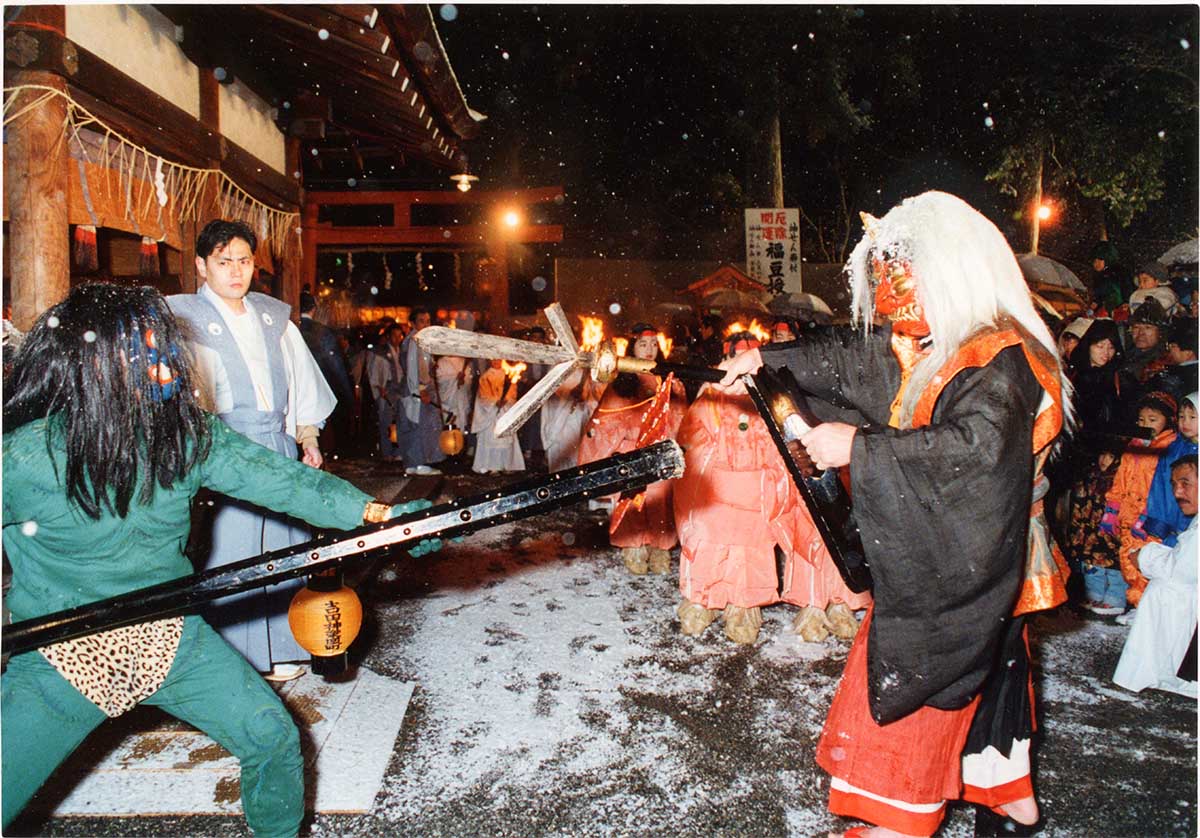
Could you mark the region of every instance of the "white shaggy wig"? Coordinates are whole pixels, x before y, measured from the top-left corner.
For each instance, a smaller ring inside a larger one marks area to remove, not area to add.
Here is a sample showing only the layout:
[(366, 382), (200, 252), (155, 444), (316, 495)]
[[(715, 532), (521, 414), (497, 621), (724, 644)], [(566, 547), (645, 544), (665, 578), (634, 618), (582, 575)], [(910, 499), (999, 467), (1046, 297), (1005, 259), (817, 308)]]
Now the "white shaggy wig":
[[(1057, 362), (1059, 357), (1055, 340), (1036, 311), (1015, 256), (998, 227), (960, 198), (943, 192), (931, 191), (904, 200), (881, 218), (853, 249), (845, 269), (852, 289), (852, 322), (869, 332), (874, 321), (874, 286), (871, 260), (877, 253), (909, 262), (916, 282), (917, 296), (931, 330), (932, 344), (928, 353), (916, 364), (901, 406), (900, 427), (910, 427), (918, 397), (935, 374), (973, 334), (1007, 315), (1037, 339)], [(1071, 388), (1059, 362), (1058, 373), (1062, 383), (1064, 422), (1069, 428), (1073, 415), (1068, 401)]]

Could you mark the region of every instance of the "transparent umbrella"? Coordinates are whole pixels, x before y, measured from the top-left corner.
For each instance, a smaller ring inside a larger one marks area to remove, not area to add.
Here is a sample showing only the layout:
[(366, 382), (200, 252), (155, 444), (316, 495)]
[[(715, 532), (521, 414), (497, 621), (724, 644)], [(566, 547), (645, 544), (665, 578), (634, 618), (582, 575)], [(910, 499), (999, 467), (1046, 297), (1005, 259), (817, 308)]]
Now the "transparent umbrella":
[(1026, 281), (1030, 283), (1036, 283), (1069, 288), (1077, 291), (1086, 292), (1087, 288), (1074, 272), (1057, 261), (1041, 255), (1027, 253), (1017, 257), (1018, 263)]

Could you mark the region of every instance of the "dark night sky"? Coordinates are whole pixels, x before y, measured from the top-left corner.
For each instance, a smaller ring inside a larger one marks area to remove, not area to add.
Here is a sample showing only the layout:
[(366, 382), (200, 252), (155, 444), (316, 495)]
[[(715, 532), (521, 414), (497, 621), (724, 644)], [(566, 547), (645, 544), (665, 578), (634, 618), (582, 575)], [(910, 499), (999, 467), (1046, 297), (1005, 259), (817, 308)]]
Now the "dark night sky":
[[(837, 217), (842, 187), (851, 216), (861, 209), (881, 213), (904, 197), (932, 187), (955, 192), (985, 211), (1024, 250), (1024, 227), (1012, 218), (1020, 203), (983, 179), (1005, 147), (1041, 125), (1053, 137), (1056, 156), (1080, 138), (1102, 133), (1117, 150), (1147, 148), (1164, 180), (1164, 192), (1125, 228), (1108, 218), (1109, 232), (1131, 259), (1152, 256), (1197, 228), (1197, 10), (1195, 6), (1086, 7), (712, 6), (434, 6), (442, 39), (470, 105), (489, 116), (482, 137), (466, 147), (483, 189), (562, 183), (568, 195), (558, 219), (568, 230), (557, 254), (665, 258), (741, 258), (741, 212), (763, 189), (762, 139), (774, 101), (780, 103), (785, 202), (827, 222)], [(1097, 200), (1080, 197), (1072, 179), (1061, 174), (1063, 215), (1043, 232), (1042, 251), (1079, 265), (1105, 216)]]

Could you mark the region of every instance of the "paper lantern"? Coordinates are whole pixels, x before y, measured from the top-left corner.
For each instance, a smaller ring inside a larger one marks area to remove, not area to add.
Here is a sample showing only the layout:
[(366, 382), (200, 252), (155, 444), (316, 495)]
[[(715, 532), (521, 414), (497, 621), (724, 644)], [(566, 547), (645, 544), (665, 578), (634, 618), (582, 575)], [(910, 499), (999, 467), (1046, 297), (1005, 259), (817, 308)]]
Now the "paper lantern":
[(296, 593), (289, 607), (288, 616), (290, 628), (299, 645), (313, 656), (313, 669), (317, 674), (328, 675), (342, 672), (347, 666), (346, 651), (357, 636), (362, 625), (362, 605), (355, 592), (342, 584), (341, 572), (336, 570), (326, 574), (310, 577), (308, 585)]
[(463, 432), (451, 424), (439, 434), (439, 446), (441, 451), (448, 456), (452, 456), (456, 455), (462, 451), (465, 445), (465, 440)]

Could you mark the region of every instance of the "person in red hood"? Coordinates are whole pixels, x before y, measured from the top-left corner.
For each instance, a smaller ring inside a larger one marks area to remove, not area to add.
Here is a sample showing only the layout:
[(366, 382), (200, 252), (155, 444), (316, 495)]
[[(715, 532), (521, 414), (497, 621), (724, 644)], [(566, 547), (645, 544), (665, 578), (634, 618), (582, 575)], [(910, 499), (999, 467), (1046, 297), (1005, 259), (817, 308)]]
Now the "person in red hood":
[[(681, 544), (680, 591), (685, 601), (677, 608), (683, 634), (698, 635), (721, 614), (728, 639), (741, 644), (754, 644), (762, 624), (761, 607), (784, 601), (801, 607), (793, 626), (808, 642), (822, 641), (831, 631), (841, 638), (852, 638), (859, 628), (853, 612), (870, 604), (870, 594), (854, 594), (844, 584), (764, 424), (741, 384), (729, 390), (704, 386), (685, 416), (676, 438), (685, 451), (687, 468), (674, 487), (675, 521)], [(731, 334), (724, 343), (726, 358), (760, 347), (758, 339), (749, 332)], [(783, 558), (782, 568), (777, 567), (777, 553)]]
[[(609, 385), (585, 428), (579, 447), (579, 465), (634, 450), (644, 415), (663, 382), (659, 377), (651, 373), (621, 373)], [(677, 543), (671, 504), (671, 481), (659, 481), (646, 488), (643, 504), (632, 504), (615, 528), (610, 527), (610, 544), (621, 549), (624, 564), (631, 573), (640, 575), (650, 571), (664, 575), (670, 571), (670, 551)], [(640, 323), (634, 326), (630, 335), (630, 348), (632, 356), (645, 360), (657, 360), (659, 356), (658, 331), (650, 324)], [(686, 396), (682, 383), (675, 380), (672, 385), (666, 438), (674, 438), (686, 408)]]

